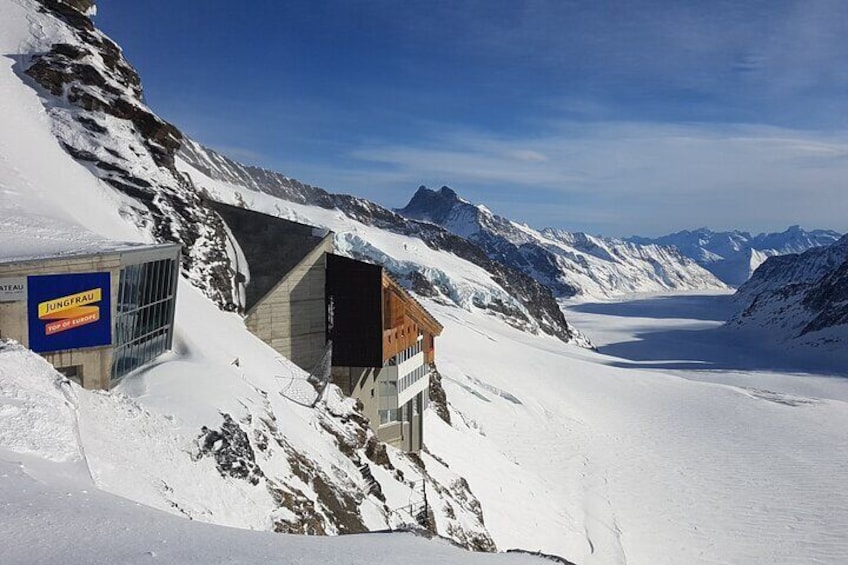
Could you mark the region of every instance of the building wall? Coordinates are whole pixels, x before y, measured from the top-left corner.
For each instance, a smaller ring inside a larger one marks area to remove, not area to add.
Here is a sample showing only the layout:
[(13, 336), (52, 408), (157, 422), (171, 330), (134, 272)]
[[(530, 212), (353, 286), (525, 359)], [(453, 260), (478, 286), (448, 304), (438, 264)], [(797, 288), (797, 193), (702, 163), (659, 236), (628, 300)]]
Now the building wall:
[[(110, 254), (7, 263), (0, 265), (0, 277), (14, 277), (18, 276), (64, 274), (92, 272), (109, 272), (111, 292), (111, 318), (114, 322), (121, 260), (119, 253)], [(112, 359), (112, 346), (103, 346), (42, 353), (42, 357), (59, 369), (76, 366), (82, 366), (82, 386), (89, 389), (109, 389), (109, 376)], [(25, 346), (29, 346), (27, 307), (27, 301), (0, 303), (0, 337), (15, 339)], [(114, 341), (114, 324), (112, 329)]]
[(332, 236), (327, 236), (308, 254), (268, 293), (248, 312), (245, 321), (247, 328), (281, 354), (305, 370), (310, 371), (322, 356), (326, 343), (326, 306), (325, 302), (326, 266), (325, 254), (332, 251)]
[[(115, 344), (115, 321), (117, 317), (118, 294), (121, 268), (126, 265), (166, 258), (176, 258), (179, 265), (179, 246), (168, 246), (131, 248), (126, 250), (63, 258), (48, 258), (4, 263), (0, 264), (0, 278), (24, 277), (32, 275), (52, 275), (101, 272), (110, 272), (111, 343)], [(114, 345), (106, 345), (40, 353), (44, 358), (59, 370), (78, 366), (82, 368), (81, 385), (88, 389), (109, 389)], [(29, 348), (29, 330), (26, 300), (14, 302), (0, 302), (0, 337), (14, 339)]]
[(380, 401), (378, 383), (382, 372), (390, 368), (332, 367), (333, 382), (342, 389), (345, 393), (361, 402), (363, 415), (370, 421), (372, 429), (380, 440), (405, 451), (419, 451), (423, 446), (423, 421), (422, 416), (425, 399), (425, 393), (421, 393), (409, 403), (418, 402), (421, 409), (417, 415), (412, 415), (411, 411), (405, 421), (398, 421), (380, 426)]

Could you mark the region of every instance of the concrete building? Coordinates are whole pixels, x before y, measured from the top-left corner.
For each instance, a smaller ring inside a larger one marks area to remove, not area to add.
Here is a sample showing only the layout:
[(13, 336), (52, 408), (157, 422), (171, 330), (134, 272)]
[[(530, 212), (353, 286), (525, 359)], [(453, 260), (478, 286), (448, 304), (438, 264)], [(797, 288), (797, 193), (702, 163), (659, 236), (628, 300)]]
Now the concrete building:
[(427, 404), (430, 366), (434, 361), (434, 338), (442, 332), (442, 326), (379, 266), (334, 255), (332, 232), (232, 206), (210, 202), (225, 220), (236, 247), (241, 249), (234, 291), (239, 297), (246, 325), (253, 333), (306, 371), (312, 371), (322, 363), (328, 343), (332, 344), (332, 379), (347, 394), (361, 400), (364, 413), (380, 439), (405, 450), (416, 451), (422, 447), (423, 433), (422, 413)]
[(118, 380), (171, 348), (173, 337), (173, 323), (179, 271), (180, 246), (175, 244), (152, 245), (108, 242), (96, 250), (77, 251), (70, 249), (57, 253), (34, 256), (0, 258), (0, 337), (14, 339), (41, 355), (61, 372), (86, 388), (108, 389)]
[(220, 203), (210, 202), (224, 220), (243, 254), (244, 264), (237, 264), (236, 290), (247, 328), (281, 354), (309, 372), (320, 361), (326, 346), (325, 273), (326, 254), (332, 252), (333, 234), (328, 231)]
[(427, 407), (430, 367), (435, 359), (435, 338), (444, 328), (421, 305), (379, 266), (335, 255), (327, 255), (327, 274), (328, 336), (333, 342), (332, 374), (334, 383), (363, 404), (363, 411), (381, 440), (407, 451), (419, 451), (423, 444), (423, 410)]

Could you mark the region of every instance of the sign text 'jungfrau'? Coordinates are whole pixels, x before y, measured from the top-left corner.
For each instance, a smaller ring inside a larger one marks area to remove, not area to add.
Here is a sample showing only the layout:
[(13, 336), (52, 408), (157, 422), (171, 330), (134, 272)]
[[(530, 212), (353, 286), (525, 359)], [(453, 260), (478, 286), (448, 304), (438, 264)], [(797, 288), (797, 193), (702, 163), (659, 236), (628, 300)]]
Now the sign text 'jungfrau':
[(111, 344), (110, 273), (79, 273), (75, 274), (34, 276), (28, 277), (28, 295), (29, 345), (34, 351), (43, 352)]

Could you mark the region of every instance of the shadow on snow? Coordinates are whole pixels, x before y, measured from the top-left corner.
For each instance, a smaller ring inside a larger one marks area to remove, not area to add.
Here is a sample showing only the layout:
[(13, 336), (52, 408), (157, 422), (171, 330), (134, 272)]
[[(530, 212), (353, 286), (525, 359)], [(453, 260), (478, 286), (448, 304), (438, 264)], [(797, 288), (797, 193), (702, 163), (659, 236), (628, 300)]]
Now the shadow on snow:
[[(790, 347), (776, 339), (771, 339), (767, 331), (744, 330), (723, 326), (700, 328), (686, 327), (639, 331), (633, 333), (634, 340), (607, 344), (598, 347), (598, 352), (618, 359), (610, 361), (610, 365), (625, 368), (710, 371), (768, 371), (848, 377), (848, 356), (807, 346)], [(673, 319), (720, 322), (729, 318), (734, 310), (730, 295), (712, 296), (673, 295), (618, 303), (583, 304), (568, 308), (574, 311), (619, 317), (630, 317), (661, 320)]]

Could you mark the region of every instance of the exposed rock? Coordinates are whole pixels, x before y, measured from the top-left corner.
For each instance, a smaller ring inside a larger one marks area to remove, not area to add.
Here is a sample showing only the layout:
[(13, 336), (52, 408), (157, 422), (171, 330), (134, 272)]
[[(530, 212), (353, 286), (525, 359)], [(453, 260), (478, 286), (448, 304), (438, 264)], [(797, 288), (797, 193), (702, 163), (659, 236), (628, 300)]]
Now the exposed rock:
[(367, 458), (376, 464), (384, 467), (388, 470), (392, 471), (396, 468), (392, 464), (388, 456), (385, 444), (377, 440), (376, 437), (370, 437), (365, 446), (365, 454)]
[(772, 257), (765, 261), (746, 284), (739, 288), (734, 298), (741, 309), (728, 323), (732, 327), (756, 326), (768, 329), (785, 340), (798, 340), (817, 345), (831, 345), (835, 347), (848, 340), (848, 257), (848, 236), (844, 236), (832, 246), (812, 248), (803, 253)]
[(245, 480), (256, 486), (265, 475), (256, 463), (254, 452), (247, 435), (229, 414), (222, 414), (223, 422), (219, 430), (211, 430), (204, 426), (198, 439), (198, 445), (199, 451), (197, 457), (211, 456), (215, 458), (218, 471), (223, 475)]
[(439, 417), (448, 424), (451, 425), (451, 418), (445, 391), (442, 385), (442, 377), (434, 365), (431, 365), (429, 391), (430, 406)]
[[(94, 4), (87, 0), (40, 0), (42, 11), (66, 23), (78, 41), (57, 43), (48, 52), (32, 54), (30, 64), (21, 71), (44, 89), (42, 93), (48, 113), (55, 123), (54, 131), (65, 149), (76, 159), (93, 164), (92, 172), (118, 190), (136, 200), (139, 206), (128, 212), (159, 241), (175, 241), (184, 244), (183, 273), (225, 310), (234, 310), (230, 261), (226, 253), (226, 231), (219, 216), (204, 206), (197, 191), (190, 181), (174, 168), (174, 156), (182, 141), (182, 135), (176, 127), (156, 116), (142, 101), (142, 88), (137, 72), (124, 58), (119, 47), (95, 28), (88, 17)], [(83, 128), (66, 127), (72, 123), (82, 124)], [(134, 164), (132, 170), (126, 166), (127, 161)]]

